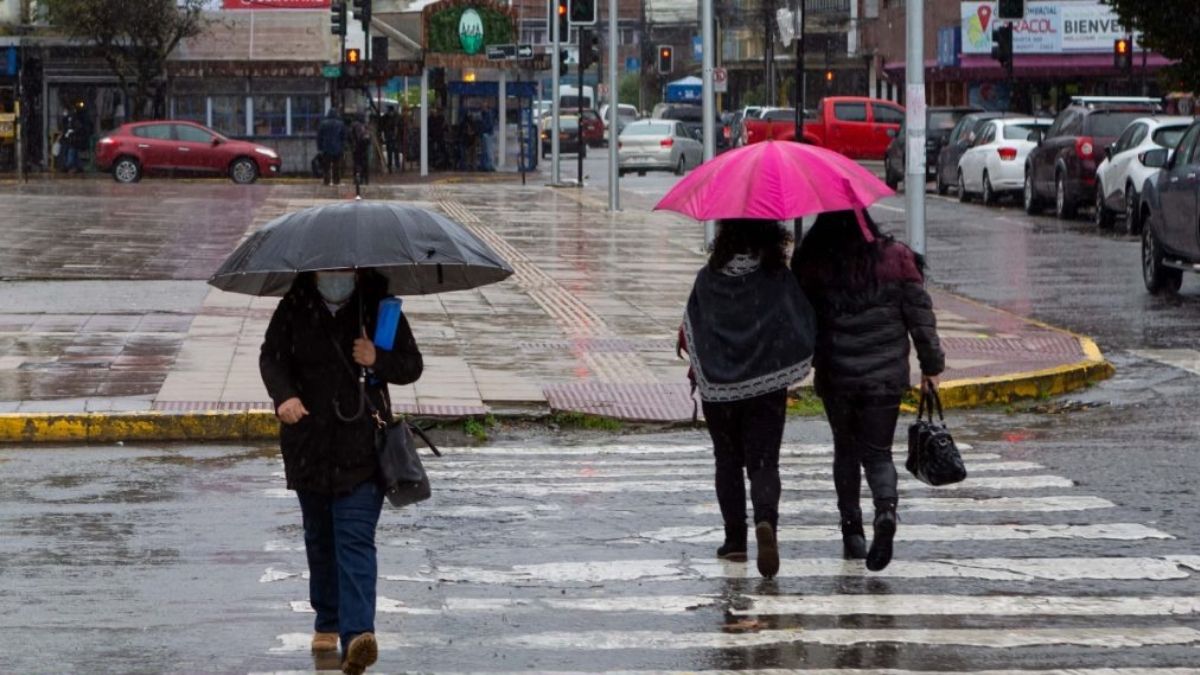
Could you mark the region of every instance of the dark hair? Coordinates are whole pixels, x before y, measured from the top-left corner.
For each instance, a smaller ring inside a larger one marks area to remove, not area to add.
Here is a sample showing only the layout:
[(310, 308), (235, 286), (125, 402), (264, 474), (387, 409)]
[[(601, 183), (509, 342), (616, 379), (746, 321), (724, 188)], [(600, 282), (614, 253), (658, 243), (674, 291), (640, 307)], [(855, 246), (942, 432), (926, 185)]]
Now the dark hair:
[(796, 268), (802, 279), (816, 278), (840, 288), (862, 288), (875, 285), (875, 268), (881, 258), (883, 249), (893, 241), (893, 237), (883, 234), (867, 212), (862, 212), (867, 228), (875, 238), (875, 242), (867, 242), (863, 235), (855, 212), (850, 210), (821, 213), (799, 245), (796, 255)]
[(751, 254), (759, 257), (761, 267), (766, 270), (783, 269), (787, 267), (786, 246), (791, 240), (791, 234), (775, 220), (743, 219), (726, 219), (719, 222), (719, 229), (708, 264), (711, 270), (719, 271), (738, 254)]

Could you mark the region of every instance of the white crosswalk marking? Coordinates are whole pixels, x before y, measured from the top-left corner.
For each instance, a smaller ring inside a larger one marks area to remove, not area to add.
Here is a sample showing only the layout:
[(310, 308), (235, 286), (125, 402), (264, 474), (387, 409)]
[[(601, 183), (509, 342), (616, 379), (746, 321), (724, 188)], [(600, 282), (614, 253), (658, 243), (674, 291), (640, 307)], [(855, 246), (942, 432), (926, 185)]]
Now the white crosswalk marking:
[[(975, 675), (1180, 675), (1200, 672), (1191, 667), (1200, 644), (1199, 555), (1180, 555), (1173, 534), (1136, 521), (1127, 510), (1035, 462), (982, 448), (964, 452), (971, 476), (962, 484), (931, 489), (901, 473), (901, 519), (896, 560), (882, 572), (870, 573), (860, 561), (841, 560), (829, 444), (788, 444), (781, 455), (781, 567), (778, 579), (765, 585), (750, 564), (719, 561), (712, 554), (724, 537), (713, 491), (711, 448), (706, 445), (633, 445), (448, 448), (445, 460), (428, 460), (436, 497), (414, 508), (385, 512), (379, 537), (380, 575), (377, 622), (382, 670), (491, 670), (497, 653), (529, 667), (560, 671), (567, 654), (599, 654), (595, 670), (648, 674), (679, 661), (708, 665), (703, 655), (741, 655), (716, 662), (791, 666), (801, 670), (748, 670), (692, 672), (824, 675), (924, 675), (928, 672), (886, 666), (941, 663)], [(302, 542), (275, 535), (262, 549), (273, 560), (258, 580), (281, 593), (281, 632), (266, 650), (282, 658), (303, 658), (311, 635), (296, 628), (313, 612), (306, 599), (307, 574)], [(293, 493), (271, 486), (263, 496), (295, 500)], [(764, 662), (741, 658), (765, 649), (775, 656)], [(863, 484), (864, 510), (870, 512), (870, 492)], [(904, 658), (880, 657), (881, 645)]]
[(1159, 349), (1157, 350), (1131, 350), (1131, 353), (1137, 356), (1175, 367), (1193, 374), (1200, 375), (1200, 351), (1191, 349)]

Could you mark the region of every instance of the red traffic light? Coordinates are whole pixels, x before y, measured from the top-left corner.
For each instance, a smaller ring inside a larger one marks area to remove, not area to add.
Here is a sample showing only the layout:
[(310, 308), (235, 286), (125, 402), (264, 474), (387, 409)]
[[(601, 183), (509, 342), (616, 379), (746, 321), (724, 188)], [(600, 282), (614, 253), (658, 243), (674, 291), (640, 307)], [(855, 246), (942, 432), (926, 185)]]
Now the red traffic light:
[(566, 4), (560, 2), (557, 7), (558, 7), (558, 15), (561, 17), (566, 15), (568, 10)]
[(1130, 40), (1122, 38), (1115, 41), (1114, 48), (1116, 53), (1123, 56), (1130, 52)]

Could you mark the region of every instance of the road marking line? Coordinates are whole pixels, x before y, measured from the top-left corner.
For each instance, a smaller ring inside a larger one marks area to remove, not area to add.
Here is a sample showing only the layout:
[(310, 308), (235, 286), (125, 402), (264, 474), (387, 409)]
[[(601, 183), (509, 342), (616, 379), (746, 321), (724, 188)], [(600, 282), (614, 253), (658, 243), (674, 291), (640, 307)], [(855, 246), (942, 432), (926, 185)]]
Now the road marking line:
[[(438, 487), (442, 490), (544, 497), (552, 495), (621, 493), (630, 492), (669, 493), (690, 492), (711, 492), (713, 488), (711, 481), (681, 480), (666, 481), (598, 481), (581, 484), (576, 482), (568, 483), (529, 484), (476, 482), (441, 482)], [(1001, 490), (1019, 490), (1045, 488), (1074, 488), (1074, 482), (1062, 477), (1047, 475), (1034, 475), (1021, 477), (972, 477), (961, 483), (933, 488), (913, 479), (903, 478), (899, 480), (899, 488), (904, 491), (951, 491), (980, 489)], [(783, 485), (784, 491), (830, 491), (831, 480), (805, 479), (792, 481)]]
[[(907, 525), (900, 526), (898, 537), (905, 541), (974, 541), (1055, 539), (1114, 540), (1174, 539), (1173, 535), (1136, 523), (1109, 523), (1086, 525), (1056, 524), (995, 524)], [(631, 539), (691, 543), (722, 542), (724, 537), (723, 529), (699, 526), (675, 526), (640, 533)], [(803, 526), (785, 526), (780, 528), (778, 539), (785, 542), (841, 541), (841, 531), (835, 527)]]
[[(544, 466), (615, 466), (619, 467), (654, 466), (692, 466), (713, 467), (714, 462), (710, 451), (693, 458), (631, 456), (615, 458), (540, 458), (538, 464)], [(494, 459), (473, 457), (468, 459), (462, 459), (455, 456), (456, 449), (441, 448), (447, 451), (436, 462), (436, 466), (454, 469), (529, 468), (531, 464), (527, 458), (521, 459), (498, 458)], [(832, 453), (825, 455), (781, 456), (779, 462), (781, 466), (831, 466)], [(963, 460), (971, 467), (980, 462), (1002, 461), (1002, 456), (996, 453), (962, 453)], [(284, 473), (280, 471), (273, 475), (283, 479)]]
[(1200, 375), (1200, 351), (1189, 349), (1154, 349), (1150, 350), (1130, 350), (1130, 353), (1141, 358), (1147, 359), (1183, 370), (1190, 373)]
[[(647, 444), (638, 444), (599, 446), (595, 445), (567, 447), (543, 446), (519, 447), (466, 447), (449, 449), (448, 456), (511, 456), (515, 458), (527, 457), (533, 455), (561, 455), (565, 457), (619, 455), (659, 455), (702, 454), (711, 458), (712, 448), (710, 444), (662, 445)], [(833, 449), (832, 443), (819, 443), (817, 444), (784, 444), (781, 448), (780, 457), (820, 455), (827, 455), (832, 457)], [(973, 450), (973, 446), (965, 443), (957, 443), (959, 450), (965, 452)]]
[[(900, 505), (904, 512), (948, 512), (952, 513), (975, 512), (984, 513), (1007, 512), (1055, 512), (1112, 508), (1116, 505), (1107, 500), (1092, 496), (1050, 496), (1042, 497), (951, 498), (921, 497), (905, 498)], [(831, 499), (807, 499), (781, 502), (779, 506), (780, 513), (838, 513), (836, 503)], [(687, 512), (694, 515), (712, 515), (721, 513), (716, 503), (689, 506)]]
[[(532, 480), (583, 480), (597, 478), (625, 478), (651, 476), (711, 476), (714, 470), (711, 462), (690, 466), (658, 466), (649, 462), (642, 466), (610, 466), (598, 467), (585, 465), (574, 469), (554, 469), (543, 465), (524, 469), (498, 469), (476, 468), (455, 470), (439, 463), (426, 467), (430, 477), (442, 480), (486, 480), (491, 481)], [(979, 472), (1024, 471), (1044, 470), (1045, 466), (1032, 462), (982, 462), (970, 464), (972, 476)], [(780, 475), (785, 478), (802, 476), (832, 477), (832, 471), (827, 462), (819, 466), (798, 467), (785, 464), (780, 466)]]
[[(1092, 597), (1013, 595), (848, 595), (764, 596), (756, 595), (745, 596), (752, 602), (748, 608), (731, 607), (726, 610), (735, 615), (759, 616), (768, 615), (825, 616), (860, 615), (905, 616), (939, 616), (948, 615), (981, 616), (1179, 616), (1200, 613), (1200, 597), (1142, 597), (1122, 596)], [(680, 597), (668, 596), (667, 610), (673, 609), (683, 604)], [(653, 607), (653, 598), (645, 598), (645, 604)], [(594, 609), (586, 603), (576, 609)]]

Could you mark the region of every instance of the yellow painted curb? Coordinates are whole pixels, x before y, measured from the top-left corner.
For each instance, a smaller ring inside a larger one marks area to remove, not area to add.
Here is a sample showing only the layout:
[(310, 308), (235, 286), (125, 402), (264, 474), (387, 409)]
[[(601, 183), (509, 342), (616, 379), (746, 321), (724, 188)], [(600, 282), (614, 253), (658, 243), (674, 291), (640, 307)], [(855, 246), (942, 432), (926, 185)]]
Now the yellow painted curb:
[(39, 442), (81, 442), (92, 443), (126, 441), (183, 441), (264, 440), (277, 438), (279, 422), (271, 411), (211, 411), (180, 413), (158, 412), (28, 413), (11, 413), (0, 415), (0, 443)]

